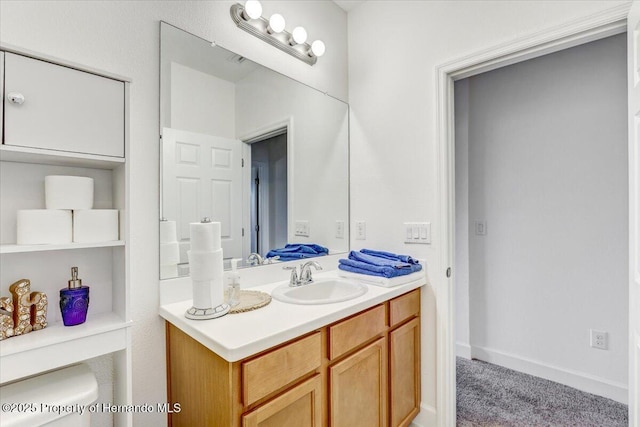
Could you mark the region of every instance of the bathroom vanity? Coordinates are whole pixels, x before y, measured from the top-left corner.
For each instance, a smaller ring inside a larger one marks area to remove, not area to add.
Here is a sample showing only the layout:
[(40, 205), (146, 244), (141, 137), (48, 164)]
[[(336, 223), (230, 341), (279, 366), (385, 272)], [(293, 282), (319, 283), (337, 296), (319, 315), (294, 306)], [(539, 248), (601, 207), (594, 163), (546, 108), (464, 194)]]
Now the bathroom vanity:
[[(408, 426), (419, 411), (420, 397), (420, 287), (424, 284), (423, 280), (392, 288), (369, 286), (366, 294), (350, 301), (321, 305), (300, 305), (283, 303), (275, 300), (263, 309), (208, 321), (185, 320), (183, 313), (190, 301), (161, 306), (160, 313), (167, 320), (167, 377), (169, 402), (180, 404), (181, 411), (169, 414), (169, 426), (211, 425), (235, 427), (268, 426)], [(257, 289), (271, 291), (268, 285)]]

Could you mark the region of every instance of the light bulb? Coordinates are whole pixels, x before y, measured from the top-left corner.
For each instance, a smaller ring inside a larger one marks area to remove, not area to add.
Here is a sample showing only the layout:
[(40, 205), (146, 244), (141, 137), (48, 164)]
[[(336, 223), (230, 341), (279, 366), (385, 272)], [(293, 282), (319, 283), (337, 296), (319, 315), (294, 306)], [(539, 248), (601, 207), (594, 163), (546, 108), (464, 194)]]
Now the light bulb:
[(325, 52), (325, 44), (320, 40), (315, 40), (311, 45), (310, 53), (314, 56), (319, 57), (323, 56)]
[(285, 27), (285, 20), (283, 16), (277, 13), (272, 15), (269, 19), (268, 32), (271, 33), (279, 33), (283, 31)]
[(305, 43), (307, 39), (307, 34), (306, 30), (302, 27), (297, 27), (293, 29), (291, 38), (290, 43), (292, 45)]
[(243, 16), (246, 20), (253, 19), (257, 19), (261, 17), (262, 11), (262, 6), (258, 0), (246, 0), (244, 7)]

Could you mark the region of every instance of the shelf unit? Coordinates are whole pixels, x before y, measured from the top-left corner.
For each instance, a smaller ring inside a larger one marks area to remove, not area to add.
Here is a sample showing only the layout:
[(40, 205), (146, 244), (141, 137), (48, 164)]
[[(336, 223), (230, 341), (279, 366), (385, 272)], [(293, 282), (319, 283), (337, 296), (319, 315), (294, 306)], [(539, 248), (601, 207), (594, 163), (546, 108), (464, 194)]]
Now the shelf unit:
[[(131, 326), (129, 295), (129, 166), (126, 159), (129, 148), (129, 80), (46, 56), (24, 51), (26, 56), (94, 75), (122, 81), (124, 90), (124, 158), (54, 149), (46, 149), (7, 145), (3, 139), (0, 148), (0, 296), (9, 296), (9, 284), (24, 278), (31, 280), (31, 290), (45, 292), (48, 297), (47, 328), (0, 341), (0, 385), (100, 356), (110, 355), (113, 362), (113, 405), (128, 405), (132, 403)], [(94, 243), (77, 243), (42, 245), (16, 245), (16, 212), (20, 209), (44, 209), (44, 177), (48, 175), (65, 175), (86, 176), (94, 178), (94, 209), (118, 209), (120, 213), (120, 240)], [(66, 287), (71, 266), (78, 266), (83, 284), (90, 286), (90, 301), (86, 323), (70, 327), (63, 326), (59, 305), (59, 290)], [(113, 424), (119, 426), (132, 426), (132, 413), (113, 413)], [(20, 54), (20, 49), (0, 44), (0, 49)], [(4, 96), (6, 82), (0, 79), (0, 95)], [(7, 127), (0, 115), (0, 130)], [(0, 71), (4, 68), (0, 51)]]

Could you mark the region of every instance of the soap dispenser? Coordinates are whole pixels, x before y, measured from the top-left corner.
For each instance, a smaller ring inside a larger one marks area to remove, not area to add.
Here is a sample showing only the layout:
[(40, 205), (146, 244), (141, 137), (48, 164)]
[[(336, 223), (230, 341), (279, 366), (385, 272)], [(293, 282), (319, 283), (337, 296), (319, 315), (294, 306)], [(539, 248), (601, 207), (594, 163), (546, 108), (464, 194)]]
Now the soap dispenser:
[(84, 323), (86, 319), (89, 303), (89, 286), (82, 286), (82, 280), (78, 278), (78, 267), (71, 267), (72, 278), (68, 282), (68, 287), (60, 290), (60, 305), (64, 326), (72, 326)]
[(229, 275), (228, 298), (228, 302), (229, 306), (234, 307), (239, 304), (240, 288), (240, 284), (239, 282), (240, 276), (237, 270), (237, 265), (240, 260), (236, 258), (231, 260), (232, 271)]

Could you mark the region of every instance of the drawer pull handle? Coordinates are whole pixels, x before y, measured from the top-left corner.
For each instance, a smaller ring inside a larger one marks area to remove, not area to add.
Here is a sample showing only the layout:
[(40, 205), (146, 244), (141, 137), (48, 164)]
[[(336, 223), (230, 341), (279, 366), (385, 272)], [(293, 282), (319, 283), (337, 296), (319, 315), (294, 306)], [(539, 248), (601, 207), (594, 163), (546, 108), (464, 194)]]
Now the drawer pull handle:
[(24, 95), (20, 93), (12, 92), (7, 95), (7, 98), (11, 103), (20, 105), (24, 103), (25, 99)]

